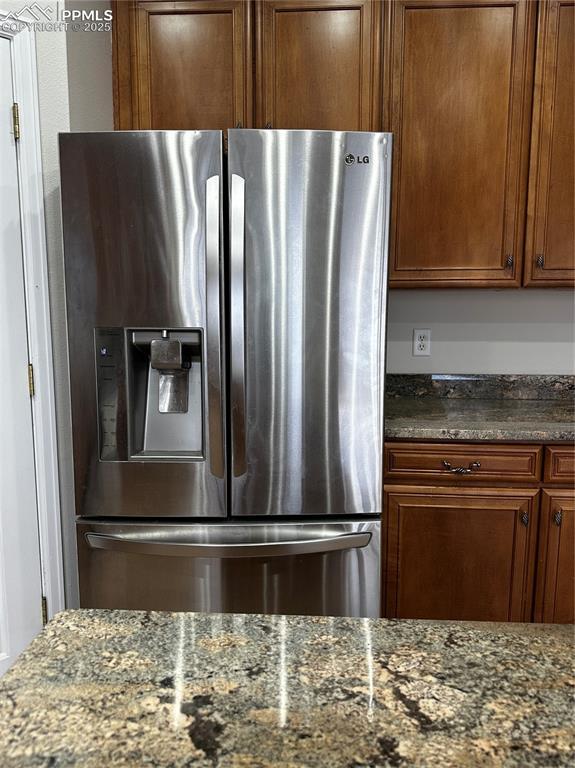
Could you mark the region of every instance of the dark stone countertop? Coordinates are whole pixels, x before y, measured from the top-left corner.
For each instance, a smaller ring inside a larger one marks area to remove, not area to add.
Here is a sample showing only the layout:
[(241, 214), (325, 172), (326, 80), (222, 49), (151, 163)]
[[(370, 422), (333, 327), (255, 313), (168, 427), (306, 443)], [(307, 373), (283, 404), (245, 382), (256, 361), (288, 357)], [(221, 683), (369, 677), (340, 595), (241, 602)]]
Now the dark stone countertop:
[(490, 400), (454, 398), (441, 398), (404, 396), (385, 399), (385, 438), (391, 439), (501, 441), (554, 442), (575, 442), (575, 413), (573, 402), (557, 400), (494, 399)]
[(21, 766), (171, 766), (277, 768), (397, 766), (569, 766), (575, 762), (575, 739), (573, 731), (573, 628), (564, 626), (445, 623), (334, 618), (153, 613), (85, 610), (64, 612), (53, 619), (0, 682), (0, 751), (2, 768)]
[(566, 375), (446, 374), (388, 374), (386, 378), (385, 435), (387, 439), (554, 442), (575, 442), (575, 377)]

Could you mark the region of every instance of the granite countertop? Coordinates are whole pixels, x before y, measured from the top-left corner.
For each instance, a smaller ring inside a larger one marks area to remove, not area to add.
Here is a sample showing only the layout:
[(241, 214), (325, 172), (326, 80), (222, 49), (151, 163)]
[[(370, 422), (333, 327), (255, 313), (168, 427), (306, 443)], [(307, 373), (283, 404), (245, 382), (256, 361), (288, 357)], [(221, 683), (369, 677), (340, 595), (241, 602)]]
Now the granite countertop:
[(183, 614), (83, 610), (65, 612), (54, 618), (0, 682), (0, 751), (3, 768), (22, 766), (176, 766), (272, 768), (399, 766), (569, 766), (575, 762), (573, 723), (573, 627), (245, 615)]
[(466, 440), (488, 441), (567, 442), (575, 441), (574, 409), (570, 403), (558, 401), (519, 400), (503, 399), (499, 400), (420, 398), (406, 396), (386, 400), (385, 421), (385, 439)]
[(516, 441), (537, 442), (575, 442), (575, 379), (571, 376), (464, 375), (389, 375), (387, 379), (385, 411), (385, 438), (390, 439)]

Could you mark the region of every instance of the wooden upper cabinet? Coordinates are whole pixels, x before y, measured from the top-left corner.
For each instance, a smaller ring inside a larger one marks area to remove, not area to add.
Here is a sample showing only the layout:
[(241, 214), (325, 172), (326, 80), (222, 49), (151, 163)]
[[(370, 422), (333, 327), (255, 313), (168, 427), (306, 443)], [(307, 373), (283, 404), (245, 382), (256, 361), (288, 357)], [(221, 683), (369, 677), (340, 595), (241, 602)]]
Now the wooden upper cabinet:
[(575, 492), (571, 489), (562, 490), (542, 491), (541, 520), (534, 620), (542, 622), (571, 623), (575, 622)]
[(116, 2), (115, 7), (114, 46), (116, 75), (115, 101), (116, 127), (122, 129), (225, 129), (239, 124), (250, 126), (252, 118), (252, 64), (250, 23), (251, 5), (243, 0), (189, 0), (182, 2), (149, 2), (136, 0), (131, 2)]
[(539, 4), (538, 38), (529, 191), (527, 230), (525, 257), (525, 284), (569, 286), (575, 283), (575, 68), (575, 5), (573, 1), (548, 0)]
[(537, 522), (536, 490), (386, 486), (385, 502), (384, 577), (384, 613), (385, 617), (457, 620), (499, 621), (527, 621), (531, 619)]
[(394, 132), (393, 189), (390, 252), (390, 283), (392, 287), (469, 286), (518, 286), (521, 280), (526, 202), (528, 148), (532, 94), (536, 4), (519, 0), (397, 0), (389, 4), (385, 27), (384, 128)]
[(287, 129), (363, 130), (381, 130), (380, 68), (381, 54), (381, 3), (370, 0), (266, 0), (256, 4), (256, 74), (257, 92), (256, 124), (260, 127), (268, 126)]

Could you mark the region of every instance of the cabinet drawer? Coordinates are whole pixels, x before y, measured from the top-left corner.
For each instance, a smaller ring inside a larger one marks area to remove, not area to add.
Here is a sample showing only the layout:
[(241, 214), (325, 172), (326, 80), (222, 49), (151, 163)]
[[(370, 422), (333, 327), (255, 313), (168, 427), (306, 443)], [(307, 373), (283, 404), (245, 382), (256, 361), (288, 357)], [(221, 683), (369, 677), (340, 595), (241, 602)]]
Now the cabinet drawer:
[(529, 482), (536, 482), (540, 479), (542, 463), (542, 447), (519, 445), (452, 444), (444, 443), (422, 444), (412, 443), (387, 443), (385, 449), (385, 468), (384, 473), (386, 481), (415, 482), (421, 483), (427, 480), (455, 481), (461, 483), (475, 483), (479, 481), (524, 483)]
[(548, 483), (552, 483), (575, 484), (575, 448), (570, 446), (548, 446), (545, 450), (545, 463), (544, 480)]

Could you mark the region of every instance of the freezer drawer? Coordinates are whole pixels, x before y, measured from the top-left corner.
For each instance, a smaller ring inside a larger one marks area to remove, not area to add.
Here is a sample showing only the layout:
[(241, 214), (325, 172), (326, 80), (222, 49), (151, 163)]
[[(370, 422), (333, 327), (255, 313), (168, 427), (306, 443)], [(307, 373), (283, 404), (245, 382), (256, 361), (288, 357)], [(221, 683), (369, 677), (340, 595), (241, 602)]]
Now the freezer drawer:
[(101, 523), (79, 523), (77, 527), (80, 571), (81, 607), (90, 608), (355, 616), (378, 617), (380, 605), (380, 522), (371, 520), (351, 523), (255, 524), (162, 525)]

